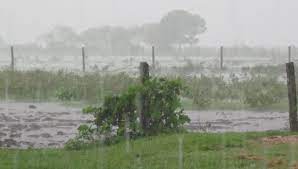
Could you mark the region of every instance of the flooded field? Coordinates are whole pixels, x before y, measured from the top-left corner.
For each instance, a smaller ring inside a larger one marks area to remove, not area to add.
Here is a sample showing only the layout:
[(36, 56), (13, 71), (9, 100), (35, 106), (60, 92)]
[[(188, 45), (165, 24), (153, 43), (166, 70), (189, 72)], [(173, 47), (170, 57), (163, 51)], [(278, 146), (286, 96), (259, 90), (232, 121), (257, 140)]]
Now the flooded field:
[(244, 132), (261, 131), (280, 130), (284, 130), (288, 129), (288, 113), (272, 112), (258, 112), (248, 111), (242, 110), (244, 111), (192, 111), (187, 113), (191, 119), (191, 123), (187, 126), (190, 131), (196, 132), (200, 131), (211, 132)]
[[(74, 138), (77, 132), (78, 126), (92, 119), (91, 116), (82, 114), (81, 109), (63, 106), (55, 103), (0, 103), (0, 147), (21, 148), (26, 148), (30, 147), (37, 148), (45, 148), (49, 147), (54, 148), (61, 148), (70, 138)], [(287, 129), (288, 113), (270, 112), (233, 111), (187, 111), (187, 113), (191, 119), (191, 123), (187, 125), (187, 129), (193, 132), (233, 132), (256, 131), (281, 130)]]
[(90, 120), (90, 116), (84, 115), (81, 113), (81, 109), (65, 107), (58, 104), (50, 103), (41, 103), (37, 104), (23, 103), (0, 103), (0, 147), (18, 147), (25, 148), (32, 147), (36, 148), (53, 147), (62, 147), (65, 142), (74, 137), (80, 124), (85, 123)]

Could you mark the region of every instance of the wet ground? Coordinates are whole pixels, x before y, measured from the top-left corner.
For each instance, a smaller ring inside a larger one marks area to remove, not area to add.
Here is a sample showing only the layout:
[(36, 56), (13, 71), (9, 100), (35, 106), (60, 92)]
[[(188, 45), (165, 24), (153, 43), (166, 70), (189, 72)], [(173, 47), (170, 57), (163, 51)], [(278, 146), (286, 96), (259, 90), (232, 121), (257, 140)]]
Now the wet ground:
[(214, 132), (242, 132), (259, 131), (282, 130), (286, 130), (289, 128), (288, 123), (288, 113), (274, 112), (264, 112), (242, 111), (191, 111), (187, 113), (191, 119), (191, 123), (187, 126), (189, 130), (195, 132), (199, 131)]
[(37, 104), (23, 103), (0, 103), (0, 147), (20, 147), (25, 148), (32, 147), (36, 148), (53, 147), (62, 147), (65, 142), (71, 138), (75, 137), (76, 132), (79, 125), (86, 122), (90, 120), (90, 116), (84, 115), (81, 113), (81, 109), (65, 107), (58, 104), (50, 103), (41, 103)]
[[(58, 104), (52, 103), (0, 103), (0, 147), (22, 148), (26, 148), (30, 147), (35, 148), (45, 148), (49, 147), (54, 148), (58, 148), (63, 147), (64, 143), (68, 140), (75, 137), (78, 126), (92, 119), (91, 116), (82, 114), (80, 108), (76, 108), (66, 107)], [(191, 123), (186, 126), (190, 131), (197, 132), (225, 132), (229, 131), (233, 132), (254, 131), (283, 130), (287, 129), (288, 117), (288, 113), (268, 112), (233, 111), (188, 111), (187, 113), (191, 119)]]

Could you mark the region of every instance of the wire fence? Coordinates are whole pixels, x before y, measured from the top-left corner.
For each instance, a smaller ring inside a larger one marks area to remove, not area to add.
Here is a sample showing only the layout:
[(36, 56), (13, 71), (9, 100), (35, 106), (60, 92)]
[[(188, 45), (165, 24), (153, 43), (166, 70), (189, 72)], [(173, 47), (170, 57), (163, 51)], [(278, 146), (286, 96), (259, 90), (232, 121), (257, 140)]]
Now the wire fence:
[[(52, 71), (53, 70), (62, 70), (75, 71), (77, 72), (86, 70), (87, 72), (94, 71), (121, 72), (126, 72), (130, 74), (135, 73), (140, 62), (143, 61), (153, 64), (152, 52), (152, 48), (145, 48), (140, 52), (133, 52), (129, 55), (110, 55), (104, 54), (95, 48), (88, 47), (82, 48), (50, 49), (22, 47), (15, 46), (15, 47), (0, 48), (0, 67), (3, 69), (13, 66), (17, 70), (25, 70), (40, 69)], [(296, 61), (297, 50), (294, 46), (288, 47), (262, 48), (236, 47), (205, 47), (187, 48), (177, 52), (160, 52), (158, 48), (155, 49), (155, 56), (154, 63), (157, 67), (167, 69), (171, 68), (195, 65), (202, 65), (209, 69), (216, 69), (220, 68), (233, 69), (240, 69), (246, 67), (251, 67), (261, 65), (274, 65), (283, 64), (289, 61)]]

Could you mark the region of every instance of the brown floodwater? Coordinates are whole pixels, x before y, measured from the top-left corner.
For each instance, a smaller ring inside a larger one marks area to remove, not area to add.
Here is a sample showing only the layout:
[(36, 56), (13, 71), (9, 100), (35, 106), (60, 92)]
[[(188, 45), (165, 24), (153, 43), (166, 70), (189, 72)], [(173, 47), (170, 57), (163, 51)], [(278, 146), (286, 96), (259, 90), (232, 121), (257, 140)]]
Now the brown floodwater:
[[(0, 105), (0, 147), (19, 148), (61, 148), (69, 139), (74, 138), (80, 125), (92, 120), (92, 116), (83, 114), (82, 115), (81, 108), (68, 107), (57, 103), (20, 103), (10, 102), (6, 103), (2, 102)], [(236, 132), (257, 131), (280, 130), (284, 130), (288, 129), (288, 113), (272, 112), (233, 111), (186, 111), (191, 119), (191, 123), (186, 125), (188, 130), (194, 132)]]

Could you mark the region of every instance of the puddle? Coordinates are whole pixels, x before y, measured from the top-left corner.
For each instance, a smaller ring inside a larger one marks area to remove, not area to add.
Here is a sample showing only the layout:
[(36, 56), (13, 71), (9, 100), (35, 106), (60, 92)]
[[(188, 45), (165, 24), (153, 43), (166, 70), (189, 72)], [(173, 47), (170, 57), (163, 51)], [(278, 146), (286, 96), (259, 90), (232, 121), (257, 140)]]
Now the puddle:
[(288, 113), (272, 112), (264, 112), (242, 111), (191, 111), (187, 113), (191, 119), (191, 123), (187, 125), (187, 126), (190, 131), (197, 132), (242, 132), (259, 131), (282, 130), (286, 130), (289, 128), (288, 123)]

